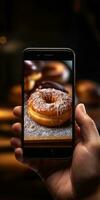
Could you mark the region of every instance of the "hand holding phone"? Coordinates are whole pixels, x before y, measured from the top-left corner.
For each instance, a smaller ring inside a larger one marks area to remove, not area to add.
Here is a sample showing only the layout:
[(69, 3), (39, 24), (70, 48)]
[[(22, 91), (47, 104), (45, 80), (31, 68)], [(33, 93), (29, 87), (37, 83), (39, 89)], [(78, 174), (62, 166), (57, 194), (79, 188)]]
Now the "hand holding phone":
[(74, 146), (74, 131), (75, 127), (74, 110), (75, 105), (74, 104), (74, 87), (75, 65), (75, 56), (74, 52), (70, 49), (64, 48), (52, 49), (48, 48), (29, 48), (24, 50), (23, 71), (23, 86), (22, 112), (23, 116), (22, 137), (22, 142), (23, 152), (26, 157), (45, 158), (62, 158), (72, 155), (73, 150)]
[[(95, 198), (94, 196), (95, 192), (98, 196), (97, 189), (100, 185), (100, 166), (100, 157), (98, 156), (100, 153), (100, 137), (95, 125), (95, 124), (91, 118), (87, 115), (85, 108), (83, 104), (79, 104), (76, 108), (75, 117), (76, 115), (76, 121), (78, 125), (78, 127), (76, 131), (78, 139), (77, 143), (74, 150), (73, 157), (69, 159), (68, 158), (64, 159), (41, 159), (27, 158), (26, 160), (24, 156), (23, 158), (23, 150), (21, 147), (21, 143), (20, 139), (16, 138), (12, 138), (11, 143), (15, 149), (15, 155), (17, 159), (18, 160), (28, 165), (28, 167), (35, 171), (42, 179), (46, 185), (49, 189), (49, 191), (53, 197), (56, 196), (58, 200), (59, 198), (63, 200), (64, 199), (93, 199), (92, 196), (95, 199), (98, 199), (97, 196)], [(18, 117), (21, 117), (21, 107), (16, 107), (14, 110), (14, 114)], [(18, 123), (13, 125), (13, 130), (19, 132), (21, 132), (21, 124)]]

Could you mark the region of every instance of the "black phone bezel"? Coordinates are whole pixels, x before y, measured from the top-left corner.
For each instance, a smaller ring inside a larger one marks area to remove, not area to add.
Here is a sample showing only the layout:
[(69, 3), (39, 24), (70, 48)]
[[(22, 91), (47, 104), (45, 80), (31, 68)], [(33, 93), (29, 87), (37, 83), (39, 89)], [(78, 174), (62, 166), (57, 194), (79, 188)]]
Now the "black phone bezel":
[(73, 92), (72, 99), (72, 105), (73, 109), (72, 114), (72, 147), (56, 148), (46, 147), (41, 148), (39, 147), (35, 148), (37, 147), (30, 148), (24, 147), (24, 65), (23, 63), (22, 78), (22, 117), (22, 128), (21, 141), (23, 152), (23, 156), (27, 158), (65, 158), (71, 156), (72, 156), (74, 147), (75, 145), (75, 54), (73, 50), (69, 48), (25, 48), (23, 52), (23, 62), (26, 58), (26, 60), (57, 60), (55, 59), (62, 60), (72, 60), (73, 65), (72, 70), (73, 68), (72, 73), (73, 78), (72, 81), (72, 88)]

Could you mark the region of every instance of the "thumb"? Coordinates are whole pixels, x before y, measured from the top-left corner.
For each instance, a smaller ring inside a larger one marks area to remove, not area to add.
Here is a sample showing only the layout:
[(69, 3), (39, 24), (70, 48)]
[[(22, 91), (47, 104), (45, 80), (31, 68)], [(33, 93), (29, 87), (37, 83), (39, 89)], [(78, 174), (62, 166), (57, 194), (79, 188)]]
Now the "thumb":
[(98, 131), (94, 122), (89, 116), (86, 112), (86, 110), (84, 104), (78, 104), (76, 108), (75, 117), (76, 117), (76, 121), (77, 123), (80, 128), (80, 134), (81, 134), (84, 141), (84, 142), (95, 141), (93, 142), (97, 141), (99, 135)]

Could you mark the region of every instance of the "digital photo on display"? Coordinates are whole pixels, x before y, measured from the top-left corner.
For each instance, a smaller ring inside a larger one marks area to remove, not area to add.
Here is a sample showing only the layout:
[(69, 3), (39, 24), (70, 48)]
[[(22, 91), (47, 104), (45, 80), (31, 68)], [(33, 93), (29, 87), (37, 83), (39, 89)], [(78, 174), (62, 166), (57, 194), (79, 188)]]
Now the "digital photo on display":
[(72, 72), (72, 60), (61, 61), (57, 60), (38, 60), (40, 61), (34, 60), (24, 60), (24, 146), (29, 147), (37, 147), (35, 146), (42, 147), (63, 147), (67, 145), (70, 146), (72, 145), (72, 98), (72, 79), (73, 81)]

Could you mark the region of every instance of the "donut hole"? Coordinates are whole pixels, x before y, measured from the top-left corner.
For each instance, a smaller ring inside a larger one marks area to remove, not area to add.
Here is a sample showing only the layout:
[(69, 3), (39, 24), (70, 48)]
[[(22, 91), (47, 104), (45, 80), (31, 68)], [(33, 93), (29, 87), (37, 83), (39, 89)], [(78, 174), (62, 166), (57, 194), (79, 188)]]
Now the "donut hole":
[(55, 102), (56, 101), (54, 97), (53, 99), (52, 96), (46, 96), (42, 99), (44, 99), (46, 103), (50, 104)]

